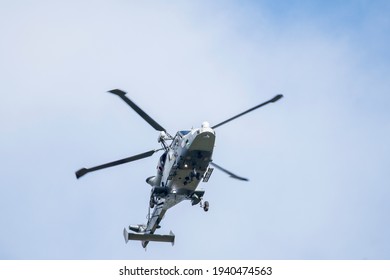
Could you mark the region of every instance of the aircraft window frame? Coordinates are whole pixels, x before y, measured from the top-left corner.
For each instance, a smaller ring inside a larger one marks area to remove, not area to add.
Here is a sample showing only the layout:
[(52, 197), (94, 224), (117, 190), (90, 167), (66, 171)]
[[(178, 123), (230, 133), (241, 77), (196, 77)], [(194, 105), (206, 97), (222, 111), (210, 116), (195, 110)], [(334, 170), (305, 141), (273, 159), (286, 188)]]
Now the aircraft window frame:
[(181, 137), (185, 136), (191, 132), (191, 130), (182, 130), (177, 133), (180, 134), (180, 136), (183, 136)]

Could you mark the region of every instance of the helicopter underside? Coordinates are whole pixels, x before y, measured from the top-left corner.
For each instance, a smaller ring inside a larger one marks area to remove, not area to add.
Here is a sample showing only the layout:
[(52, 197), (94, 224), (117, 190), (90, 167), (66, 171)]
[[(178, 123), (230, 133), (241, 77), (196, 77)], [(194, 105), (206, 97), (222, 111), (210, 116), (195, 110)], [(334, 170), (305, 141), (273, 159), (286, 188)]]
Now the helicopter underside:
[(142, 245), (145, 249), (149, 241), (169, 242), (173, 245), (175, 237), (172, 232), (168, 235), (153, 234), (160, 227), (160, 223), (168, 209), (185, 200), (189, 200), (192, 205), (199, 204), (207, 212), (210, 204), (206, 201), (203, 203), (204, 190), (198, 189), (198, 186), (201, 181), (207, 182), (213, 170), (209, 164), (234, 178), (239, 180), (248, 181), (248, 179), (238, 176), (231, 172), (212, 162), (212, 156), (215, 140), (215, 129), (225, 124), (265, 105), (276, 102), (284, 96), (279, 94), (273, 98), (215, 125), (211, 126), (208, 122), (203, 122), (200, 128), (178, 131), (174, 138), (158, 123), (126, 96), (126, 92), (119, 89), (114, 89), (109, 92), (118, 96), (126, 103), (141, 117), (160, 134), (157, 141), (162, 144), (162, 149), (155, 149), (118, 160), (92, 167), (79, 169), (75, 173), (77, 179), (91, 172), (135, 161), (149, 157), (159, 151), (164, 150), (164, 154), (160, 158), (157, 168), (157, 174), (146, 179), (147, 183), (152, 186), (147, 225), (130, 225), (128, 229), (136, 233), (130, 233), (125, 228), (123, 232), (126, 243), (129, 240), (138, 240), (142, 241)]
[(167, 187), (171, 188), (172, 192), (177, 193), (189, 191), (194, 192), (207, 171), (209, 164), (212, 160), (212, 155), (215, 143), (215, 135), (213, 130), (209, 127), (205, 127), (200, 129), (194, 130), (189, 133), (182, 139), (180, 144), (173, 153), (175, 155), (169, 160), (168, 156), (167, 168), (171, 167), (169, 173), (165, 173), (163, 179)]
[(180, 162), (177, 167), (173, 172), (174, 176), (172, 176), (170, 181), (168, 181), (168, 186), (171, 187), (173, 192), (179, 193), (188, 191), (193, 192), (197, 187), (201, 181), (208, 168), (209, 164), (211, 160), (211, 152), (201, 151), (192, 151), (187, 153), (186, 157)]

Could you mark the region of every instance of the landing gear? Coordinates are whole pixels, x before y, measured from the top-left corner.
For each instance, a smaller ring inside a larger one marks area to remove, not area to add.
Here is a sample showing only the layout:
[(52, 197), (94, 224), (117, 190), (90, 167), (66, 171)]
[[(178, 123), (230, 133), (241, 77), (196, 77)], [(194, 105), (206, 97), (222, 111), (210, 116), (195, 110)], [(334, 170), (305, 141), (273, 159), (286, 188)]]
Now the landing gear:
[(203, 209), (206, 213), (209, 209), (209, 202), (207, 201), (204, 202), (204, 204), (202, 200), (200, 203), (200, 207), (203, 208)]
[(194, 205), (199, 204), (199, 205), (206, 213), (209, 209), (209, 202), (203, 200), (204, 190), (197, 190), (188, 198), (191, 199), (191, 204)]
[(206, 213), (209, 209), (209, 203), (210, 202), (206, 201), (205, 200), (203, 208)]

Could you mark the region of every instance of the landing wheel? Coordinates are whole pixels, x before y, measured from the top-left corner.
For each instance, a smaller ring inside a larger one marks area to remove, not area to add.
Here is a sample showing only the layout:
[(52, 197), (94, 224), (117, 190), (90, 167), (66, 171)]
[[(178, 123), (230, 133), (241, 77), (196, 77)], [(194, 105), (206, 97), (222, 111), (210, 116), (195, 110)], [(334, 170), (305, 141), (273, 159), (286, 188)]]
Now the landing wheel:
[(210, 202), (206, 201), (205, 200), (203, 208), (206, 213), (209, 209), (209, 203)]

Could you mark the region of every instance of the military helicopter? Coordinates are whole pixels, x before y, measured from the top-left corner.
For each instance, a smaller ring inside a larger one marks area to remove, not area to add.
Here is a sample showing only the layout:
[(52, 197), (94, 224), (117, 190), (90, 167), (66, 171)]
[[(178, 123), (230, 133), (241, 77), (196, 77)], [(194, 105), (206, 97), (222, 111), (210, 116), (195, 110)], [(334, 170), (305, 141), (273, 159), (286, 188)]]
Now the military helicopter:
[(123, 231), (126, 244), (129, 240), (138, 240), (142, 242), (142, 245), (145, 249), (150, 241), (167, 242), (174, 244), (175, 236), (172, 231), (167, 235), (155, 234), (155, 231), (160, 227), (160, 223), (168, 209), (185, 200), (189, 200), (193, 206), (199, 204), (206, 213), (209, 209), (209, 201), (202, 201), (205, 191), (198, 188), (199, 183), (208, 181), (215, 167), (219, 170), (226, 173), (233, 178), (244, 181), (248, 181), (248, 179), (239, 176), (225, 169), (213, 162), (212, 157), (216, 137), (215, 129), (235, 119), (263, 106), (277, 101), (284, 96), (280, 94), (273, 98), (226, 120), (213, 126), (206, 121), (202, 123), (200, 128), (193, 128), (190, 130), (182, 130), (177, 132), (175, 136), (171, 136), (166, 130), (126, 96), (126, 92), (119, 89), (114, 89), (107, 92), (117, 95), (125, 102), (148, 123), (156, 130), (159, 131), (158, 141), (162, 147), (116, 161), (89, 168), (82, 168), (75, 173), (78, 179), (88, 173), (149, 157), (160, 151), (164, 151), (160, 157), (157, 166), (157, 175), (146, 178), (146, 182), (151, 186), (151, 191), (148, 210), (147, 223), (145, 224), (130, 225), (129, 228), (132, 232), (128, 232), (125, 227)]

